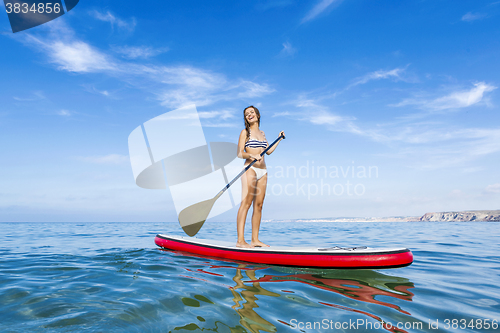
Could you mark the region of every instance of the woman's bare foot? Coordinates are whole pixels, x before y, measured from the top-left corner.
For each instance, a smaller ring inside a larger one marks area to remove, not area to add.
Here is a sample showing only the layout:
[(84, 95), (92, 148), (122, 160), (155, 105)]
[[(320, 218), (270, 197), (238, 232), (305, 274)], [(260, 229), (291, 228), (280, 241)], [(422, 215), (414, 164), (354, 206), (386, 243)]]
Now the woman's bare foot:
[(260, 241), (252, 241), (250, 245), (252, 246), (250, 247), (270, 247), (269, 245), (265, 244)]
[(254, 246), (252, 246), (246, 242), (244, 241), (241, 242), (238, 242), (236, 243), (236, 247), (245, 248), (250, 248)]

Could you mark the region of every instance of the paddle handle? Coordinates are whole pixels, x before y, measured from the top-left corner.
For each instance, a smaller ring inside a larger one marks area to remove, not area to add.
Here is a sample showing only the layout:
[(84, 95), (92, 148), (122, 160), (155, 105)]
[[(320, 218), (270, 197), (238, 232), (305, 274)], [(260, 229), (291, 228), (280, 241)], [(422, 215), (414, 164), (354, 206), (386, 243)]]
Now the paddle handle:
[[(252, 166), (258, 161), (254, 159), (251, 163), (244, 168), (236, 177), (232, 180), (217, 194), (216, 198), (220, 197), (233, 183), (237, 180)], [(282, 138), (285, 139), (285, 135), (282, 134), (261, 153), (260, 154), (261, 157), (272, 147)]]

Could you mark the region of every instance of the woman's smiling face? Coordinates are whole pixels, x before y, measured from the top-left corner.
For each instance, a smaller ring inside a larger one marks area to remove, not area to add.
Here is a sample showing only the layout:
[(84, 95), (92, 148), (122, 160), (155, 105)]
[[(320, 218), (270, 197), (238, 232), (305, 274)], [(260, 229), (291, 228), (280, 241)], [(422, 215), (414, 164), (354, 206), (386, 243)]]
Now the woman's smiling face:
[(248, 123), (250, 124), (258, 121), (258, 117), (256, 113), (254, 108), (248, 108), (245, 112), (245, 117)]

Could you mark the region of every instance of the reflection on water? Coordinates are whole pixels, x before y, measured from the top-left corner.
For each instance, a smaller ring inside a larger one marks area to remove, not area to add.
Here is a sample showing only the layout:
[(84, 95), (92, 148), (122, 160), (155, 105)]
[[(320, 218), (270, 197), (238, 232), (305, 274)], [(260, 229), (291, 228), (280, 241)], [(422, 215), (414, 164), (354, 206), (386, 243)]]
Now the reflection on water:
[[(414, 295), (409, 289), (414, 288), (414, 284), (406, 278), (383, 274), (373, 270), (349, 270), (296, 268), (239, 263), (222, 259), (218, 259), (229, 263), (225, 265), (214, 265), (210, 257), (174, 252), (179, 256), (189, 256), (208, 259), (204, 268), (192, 269), (185, 269), (196, 275), (189, 278), (211, 283), (209, 276), (231, 278), (234, 284), (224, 286), (231, 292), (234, 305), (230, 307), (240, 316), (239, 324), (251, 332), (275, 332), (279, 329), (266, 318), (271, 317), (264, 311), (258, 311), (259, 306), (263, 306), (270, 302), (270, 297), (280, 299), (286, 302), (291, 299), (298, 299), (291, 296), (297, 292), (293, 289), (301, 289), (303, 294), (304, 287), (317, 289), (342, 296), (340, 300), (349, 299), (368, 304), (373, 304), (395, 310), (407, 316), (411, 316), (410, 312), (391, 302), (391, 298), (411, 302)], [(361, 314), (382, 324), (380, 327), (392, 332), (406, 332), (405, 330), (383, 326), (386, 321), (378, 315), (369, 312), (359, 306), (347, 306), (317, 299), (316, 305), (331, 307), (339, 310)], [(275, 320), (291, 328), (295, 328), (288, 317)], [(310, 301), (306, 300), (300, 300), (305, 305), (311, 306)], [(321, 293), (323, 299), (330, 299), (327, 294)], [(237, 327), (232, 327), (231, 331), (237, 330)], [(269, 289), (280, 290), (278, 292)]]
[[(384, 275), (372, 270), (333, 270), (327, 271), (323, 270), (300, 270), (295, 270), (296, 274), (284, 276), (279, 276), (267, 275), (260, 279), (259, 282), (279, 282), (292, 281), (304, 283), (312, 286), (318, 288), (341, 294), (347, 297), (365, 302), (377, 304), (389, 307), (397, 310), (405, 314), (410, 315), (410, 313), (393, 304), (376, 300), (374, 296), (387, 296), (409, 301), (411, 301), (414, 294), (407, 290), (415, 286), (408, 279), (392, 276)], [(275, 270), (284, 271), (290, 271), (286, 268), (274, 267)], [(303, 272), (308, 271), (308, 273)]]
[[(236, 273), (233, 279), (235, 281), (236, 285), (230, 289), (234, 297), (233, 300), (235, 304), (232, 308), (241, 316), (240, 323), (245, 327), (252, 332), (257, 332), (261, 331), (270, 332), (276, 332), (276, 327), (272, 324), (257, 314), (254, 309), (258, 307), (257, 303), (258, 299), (257, 295), (279, 297), (281, 295), (267, 290), (262, 287), (255, 275), (256, 269), (243, 270), (247, 266), (241, 263), (236, 270)], [(243, 281), (243, 275), (242, 270), (250, 280), (250, 281)], [(246, 302), (242, 304), (239, 303), (245, 300)], [(248, 285), (244, 284), (247, 282)]]

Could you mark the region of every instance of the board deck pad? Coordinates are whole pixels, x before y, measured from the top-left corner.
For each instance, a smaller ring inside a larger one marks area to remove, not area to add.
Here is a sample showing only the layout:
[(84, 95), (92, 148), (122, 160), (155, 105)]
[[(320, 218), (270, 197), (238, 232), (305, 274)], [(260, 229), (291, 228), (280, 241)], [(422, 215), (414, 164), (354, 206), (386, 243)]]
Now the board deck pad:
[(410, 250), (406, 248), (372, 248), (364, 246), (356, 247), (345, 247), (333, 246), (312, 247), (280, 246), (245, 248), (236, 247), (234, 243), (215, 240), (210, 240), (188, 237), (159, 234), (155, 237), (155, 244), (165, 249), (213, 257), (255, 263), (299, 267), (322, 268), (392, 268), (408, 266), (413, 262), (413, 256)]

